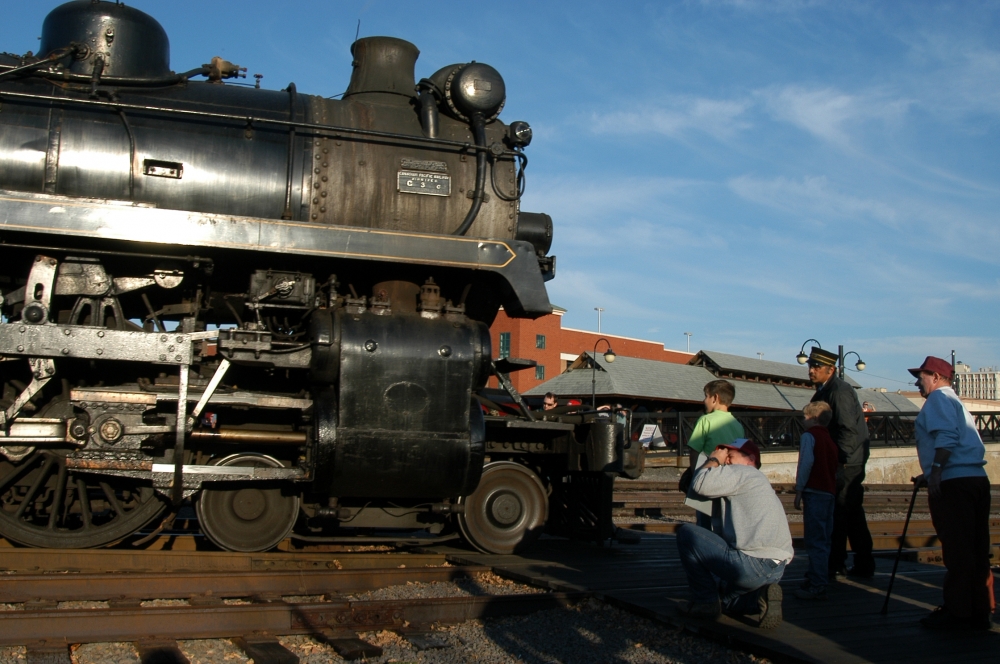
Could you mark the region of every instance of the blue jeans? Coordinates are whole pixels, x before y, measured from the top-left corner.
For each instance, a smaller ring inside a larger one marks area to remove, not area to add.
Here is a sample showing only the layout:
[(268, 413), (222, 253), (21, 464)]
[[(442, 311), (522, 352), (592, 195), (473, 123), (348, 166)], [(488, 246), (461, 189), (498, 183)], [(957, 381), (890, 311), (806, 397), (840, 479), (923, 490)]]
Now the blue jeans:
[(806, 575), (806, 586), (812, 590), (819, 590), (827, 587), (829, 576), (829, 562), (834, 521), (835, 495), (808, 491), (803, 493), (803, 515), (804, 539), (809, 558), (809, 566)]
[(720, 536), (706, 529), (690, 524), (684, 524), (678, 529), (676, 538), (680, 559), (688, 578), (692, 602), (709, 603), (720, 600), (724, 611), (737, 614), (759, 614), (757, 590), (765, 585), (780, 582), (786, 563), (749, 556), (729, 546)]

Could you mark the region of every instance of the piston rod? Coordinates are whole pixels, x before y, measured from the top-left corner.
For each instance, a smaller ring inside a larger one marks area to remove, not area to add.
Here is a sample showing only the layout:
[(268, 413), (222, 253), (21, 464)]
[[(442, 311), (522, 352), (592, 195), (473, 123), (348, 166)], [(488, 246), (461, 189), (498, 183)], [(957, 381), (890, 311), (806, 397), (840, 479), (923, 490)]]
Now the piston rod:
[(222, 427), (218, 429), (196, 429), (191, 432), (190, 437), (192, 441), (229, 444), (236, 443), (252, 443), (282, 445), (304, 445), (307, 441), (306, 433), (302, 431), (284, 431), (249, 429), (242, 429)]

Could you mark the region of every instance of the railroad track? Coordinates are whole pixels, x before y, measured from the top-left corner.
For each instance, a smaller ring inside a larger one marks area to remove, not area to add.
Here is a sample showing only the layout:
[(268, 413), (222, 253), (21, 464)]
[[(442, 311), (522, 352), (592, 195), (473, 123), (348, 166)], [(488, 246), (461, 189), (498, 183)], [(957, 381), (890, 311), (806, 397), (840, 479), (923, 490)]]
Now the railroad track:
[[(613, 500), (613, 515), (621, 519), (640, 517), (668, 518), (690, 516), (694, 511), (683, 503), (685, 496), (677, 489), (677, 482), (639, 481), (616, 482)], [(865, 508), (868, 513), (906, 513), (912, 496), (912, 485), (866, 485)], [(918, 517), (911, 520), (903, 545), (905, 549), (914, 550), (920, 562), (941, 564), (940, 543), (930, 519)], [(875, 550), (895, 550), (899, 547), (904, 522), (900, 520), (879, 520), (868, 521)], [(618, 523), (622, 527), (643, 532), (673, 534), (685, 521), (679, 519), (675, 521), (635, 523)], [(794, 509), (794, 484), (774, 484), (775, 491), (788, 514), (802, 514)], [(1000, 561), (1000, 518), (992, 518), (990, 523), (993, 562)], [(803, 523), (793, 520), (789, 525), (795, 547), (803, 546)], [(918, 494), (914, 510), (917, 515), (929, 513), (926, 491)], [(992, 488), (994, 508), (1000, 507), (1000, 486), (994, 484)]]
[(216, 551), (130, 549), (123, 547), (112, 549), (54, 549), (0, 548), (0, 571), (31, 573), (46, 573), (71, 572), (76, 573), (116, 571), (121, 572), (172, 572), (192, 570), (204, 572), (254, 572), (289, 570), (305, 571), (316, 570), (334, 570), (391, 569), (446, 565), (446, 557), (441, 554), (403, 553), (396, 551), (373, 553), (341, 552), (316, 552), (312, 551), (248, 553)]
[[(381, 656), (381, 649), (360, 639), (359, 633), (391, 630), (410, 641), (416, 648), (435, 647), (432, 625), (455, 624), (470, 620), (523, 614), (572, 605), (589, 596), (585, 593), (542, 592), (522, 594), (497, 594), (401, 599), (358, 599), (352, 595), (403, 585), (474, 580), (491, 572), (486, 566), (445, 566), (444, 555), (394, 554), (339, 556), (336, 562), (356, 565), (355, 569), (285, 568), (258, 564), (293, 558), (274, 554), (224, 555), (229, 561), (213, 570), (185, 571), (179, 568), (197, 559), (212, 559), (213, 555), (171, 555), (167, 552), (77, 551), (53, 552), (34, 550), (36, 567), (64, 562), (64, 553), (82, 557), (77, 569), (125, 562), (131, 570), (157, 567), (174, 571), (94, 573), (16, 573), (4, 575), (0, 588), (0, 603), (14, 609), (0, 612), (0, 646), (26, 646), (30, 659), (41, 657), (69, 662), (69, 647), (80, 643), (133, 642), (143, 658), (179, 656), (178, 640), (228, 638), (258, 664), (296, 662), (297, 658), (279, 643), (277, 636), (304, 634), (328, 643), (345, 659)], [(12, 567), (6, 551), (3, 566)], [(16, 568), (25, 561), (13, 560)]]
[[(691, 515), (692, 510), (684, 504), (684, 495), (677, 488), (677, 482), (632, 481), (628, 482), (616, 482), (612, 505), (613, 517), (624, 517)], [(869, 512), (906, 512), (912, 495), (912, 485), (867, 485), (864, 508)], [(790, 484), (774, 484), (774, 488), (787, 512), (794, 513), (794, 486)], [(929, 512), (926, 491), (920, 491), (915, 507), (915, 514), (925, 514)], [(993, 485), (994, 506), (1000, 509), (1000, 485)]]

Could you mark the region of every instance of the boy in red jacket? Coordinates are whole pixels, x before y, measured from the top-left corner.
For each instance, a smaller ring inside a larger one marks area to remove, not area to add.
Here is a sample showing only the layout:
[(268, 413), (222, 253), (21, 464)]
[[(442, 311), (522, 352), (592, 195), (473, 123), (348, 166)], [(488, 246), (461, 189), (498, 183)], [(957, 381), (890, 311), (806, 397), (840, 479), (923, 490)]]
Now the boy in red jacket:
[(793, 594), (800, 599), (827, 599), (826, 588), (829, 578), (828, 567), (834, 518), (834, 511), (838, 454), (836, 445), (830, 436), (826, 426), (832, 419), (832, 408), (825, 402), (817, 401), (808, 404), (803, 410), (806, 431), (801, 437), (795, 489), (796, 493), (794, 504), (796, 509), (803, 509), (804, 540), (809, 557), (809, 567), (804, 585)]

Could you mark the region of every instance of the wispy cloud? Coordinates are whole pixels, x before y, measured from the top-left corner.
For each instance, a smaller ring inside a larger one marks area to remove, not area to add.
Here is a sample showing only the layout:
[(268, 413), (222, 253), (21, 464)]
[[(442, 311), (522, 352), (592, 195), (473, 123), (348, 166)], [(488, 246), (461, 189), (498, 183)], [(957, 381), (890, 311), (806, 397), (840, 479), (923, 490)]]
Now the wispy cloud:
[(729, 7), (739, 10), (756, 12), (779, 13), (797, 12), (824, 6), (830, 3), (826, 0), (700, 0), (701, 4), (710, 7)]
[(904, 116), (913, 102), (876, 91), (866, 91), (852, 94), (831, 87), (811, 88), (793, 85), (763, 89), (758, 92), (766, 110), (775, 119), (790, 123), (820, 139), (844, 148), (853, 146), (852, 132), (865, 122), (879, 121), (887, 125), (897, 124)]
[(748, 99), (712, 99), (700, 97), (669, 97), (657, 103), (634, 104), (630, 110), (596, 112), (592, 115), (590, 125), (593, 133), (627, 135), (658, 134), (678, 140), (693, 133), (706, 134), (718, 140), (726, 139), (738, 132), (750, 128), (751, 124), (745, 114), (754, 102)]
[(897, 226), (899, 219), (898, 211), (890, 205), (880, 200), (868, 199), (838, 191), (825, 176), (807, 176), (798, 181), (786, 177), (762, 178), (744, 175), (728, 180), (728, 186), (733, 192), (746, 200), (802, 216), (813, 216), (823, 219), (834, 217), (855, 219), (859, 217), (871, 219), (890, 226)]
[(726, 141), (756, 128), (761, 116), (791, 125), (841, 149), (856, 149), (860, 141), (856, 135), (874, 121), (884, 128), (898, 127), (914, 103), (913, 99), (879, 89), (864, 89), (852, 92), (830, 87), (813, 88), (796, 84), (765, 87), (729, 98), (711, 98), (700, 96), (673, 96), (654, 101), (631, 101), (621, 110), (605, 110), (592, 113), (586, 126), (597, 135), (657, 135), (684, 142), (706, 135), (718, 141)]

